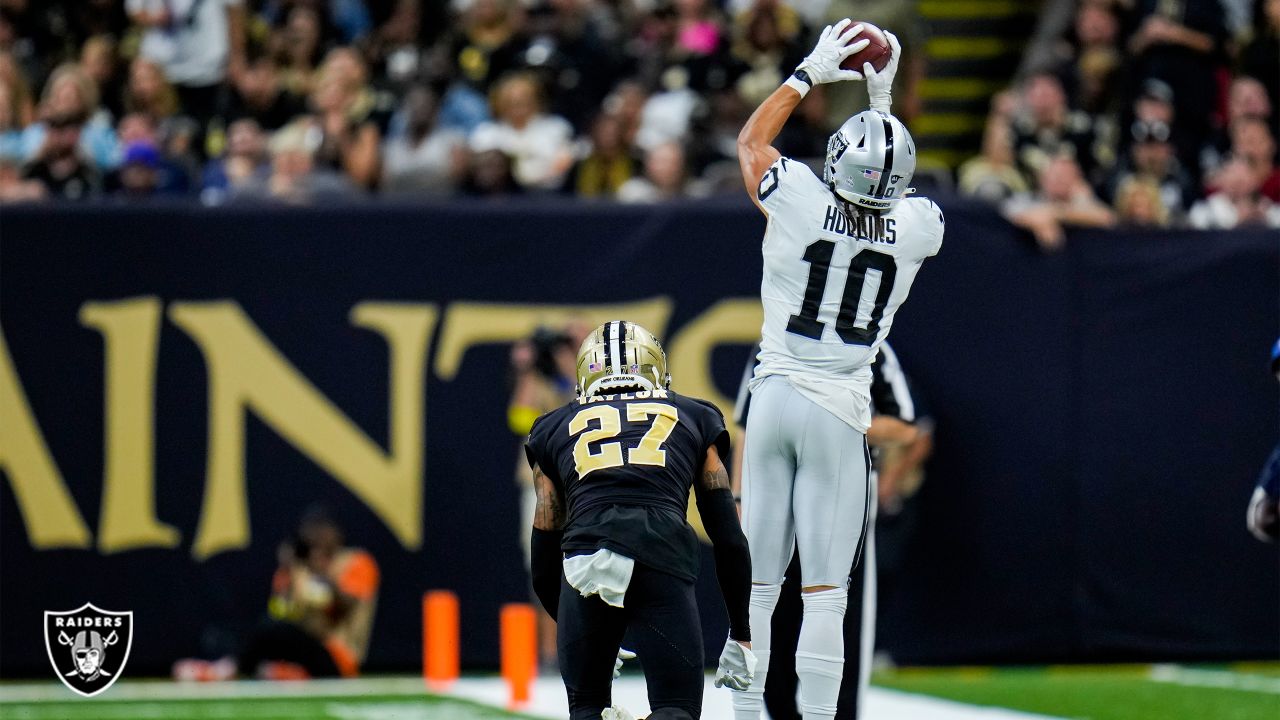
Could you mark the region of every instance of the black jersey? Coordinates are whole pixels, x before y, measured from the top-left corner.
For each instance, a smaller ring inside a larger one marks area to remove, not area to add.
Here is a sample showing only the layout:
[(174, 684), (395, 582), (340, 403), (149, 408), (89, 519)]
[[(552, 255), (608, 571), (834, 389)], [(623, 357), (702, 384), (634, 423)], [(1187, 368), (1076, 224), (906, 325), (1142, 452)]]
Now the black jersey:
[(592, 397), (576, 400), (537, 419), (525, 447), (529, 463), (538, 465), (558, 489), (568, 511), (562, 548), (567, 554), (609, 549), (656, 569), (691, 580), (697, 576), (699, 555), (696, 536), (685, 519), (690, 489), (710, 447), (715, 446), (722, 457), (728, 457), (729, 443), (723, 416), (712, 404), (664, 390)]

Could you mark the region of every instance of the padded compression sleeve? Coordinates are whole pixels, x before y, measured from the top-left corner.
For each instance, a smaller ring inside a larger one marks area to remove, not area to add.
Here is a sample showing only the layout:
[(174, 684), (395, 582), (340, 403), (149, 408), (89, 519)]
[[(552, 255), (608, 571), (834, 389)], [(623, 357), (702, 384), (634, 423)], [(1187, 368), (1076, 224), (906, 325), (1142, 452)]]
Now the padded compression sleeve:
[(552, 531), (544, 530), (534, 527), (532, 531), (531, 546), (531, 575), (534, 592), (552, 619), (556, 620), (558, 616), (558, 604), (561, 587), (561, 578), (563, 574), (563, 557), (561, 546), (563, 531), (559, 530)]
[(751, 588), (751, 562), (748, 544), (740, 525), (732, 492), (725, 487), (711, 490), (703, 490), (697, 493), (697, 503), (704, 527), (713, 544), (717, 575), (730, 620), (730, 638), (742, 642), (750, 642), (749, 608)]

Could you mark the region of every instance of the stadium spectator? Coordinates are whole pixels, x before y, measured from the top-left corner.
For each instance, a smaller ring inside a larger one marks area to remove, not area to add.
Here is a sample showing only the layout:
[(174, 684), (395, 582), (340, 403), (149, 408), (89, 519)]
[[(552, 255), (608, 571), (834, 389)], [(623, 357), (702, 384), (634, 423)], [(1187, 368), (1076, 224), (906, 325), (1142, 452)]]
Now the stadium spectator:
[(1136, 180), (1142, 180), (1153, 184), (1159, 191), (1159, 203), (1175, 221), (1180, 220), (1197, 196), (1197, 190), (1194, 182), (1181, 166), (1170, 138), (1171, 128), (1161, 121), (1134, 121), (1130, 129), (1131, 141), (1128, 155), (1120, 164), (1103, 187), (1102, 196), (1120, 207), (1119, 191), (1121, 187)]
[(84, 153), (81, 147), (81, 137), (84, 125), (83, 117), (76, 114), (54, 114), (41, 123), (42, 131), (41, 145), (35, 157), (23, 170), (23, 179), (38, 181), (50, 197), (67, 200), (84, 200), (98, 194), (101, 189), (101, 175), (93, 163)]
[(1102, 227), (1113, 225), (1115, 218), (1111, 210), (1094, 195), (1075, 160), (1068, 155), (1058, 155), (1044, 165), (1039, 174), (1037, 193), (1016, 195), (1004, 204), (1003, 212), (1012, 223), (1030, 231), (1041, 249), (1052, 251), (1059, 249), (1064, 241), (1063, 225)]
[(679, 144), (672, 142), (656, 146), (646, 153), (644, 161), (644, 172), (642, 176), (630, 179), (620, 187), (617, 193), (617, 200), (626, 203), (650, 203), (700, 194), (696, 185), (689, 178), (684, 149)]
[(494, 88), (492, 101), (494, 120), (481, 125), (472, 132), (470, 143), (474, 151), (489, 148), (499, 149), (513, 160), (513, 176), (522, 187), (531, 190), (546, 190), (559, 188), (573, 161), (571, 152), (572, 126), (563, 118), (545, 113), (541, 87), (534, 75), (526, 73), (519, 73), (502, 79)]
[(126, 0), (126, 7), (133, 22), (145, 29), (139, 51), (140, 56), (158, 65), (169, 82), (175, 84), (183, 112), (192, 117), (202, 126), (221, 110), (220, 104), (223, 82), (228, 76), (234, 79), (243, 69), (245, 61), (245, 10), (242, 0)]
[(527, 29), (530, 45), (522, 60), (545, 77), (549, 92), (549, 107), (554, 113), (566, 118), (577, 130), (586, 131), (592, 118), (598, 113), (601, 101), (617, 81), (620, 71), (620, 51), (619, 30), (610, 10), (601, 4), (585, 0), (549, 0), (535, 5), (529, 9)]
[(592, 124), (590, 153), (575, 164), (570, 173), (566, 186), (568, 190), (579, 197), (588, 198), (613, 198), (622, 186), (637, 174), (640, 164), (625, 142), (623, 122), (617, 114), (601, 113)]
[(180, 110), (177, 92), (166, 78), (160, 66), (144, 58), (138, 57), (130, 65), (128, 82), (125, 88), (123, 106), (126, 112), (144, 113), (159, 119), (175, 116)]
[[(155, 117), (144, 113), (131, 113), (122, 117), (118, 125), (118, 138), (122, 148), (122, 159), (128, 156), (128, 146), (143, 146), (158, 150), (153, 169), (156, 179), (156, 190), (159, 194), (172, 195), (182, 195), (190, 190), (194, 168), (189, 158), (174, 159), (164, 148), (169, 138), (162, 134)], [(123, 172), (117, 171), (105, 174), (104, 189), (113, 194), (122, 188)]]
[(757, 106), (787, 78), (804, 57), (797, 39), (805, 29), (798, 13), (789, 6), (775, 0), (760, 0), (738, 14), (734, 20), (734, 40), (731, 50), (733, 57), (742, 65), (735, 87), (737, 94), (747, 106)]
[(1219, 167), (1228, 158), (1231, 147), (1231, 129), (1238, 122), (1245, 119), (1261, 119), (1270, 123), (1272, 116), (1272, 106), (1266, 90), (1257, 79), (1246, 76), (1240, 76), (1232, 80), (1229, 91), (1225, 127), (1215, 129), (1205, 144), (1200, 155), (1202, 171), (1211, 172)]
[(1222, 52), (1227, 33), (1224, 21), (1225, 14), (1220, 0), (1182, 0), (1178, 3), (1159, 0), (1140, 0), (1137, 4), (1135, 19), (1137, 29), (1129, 38), (1128, 47), (1132, 56), (1134, 76), (1140, 81), (1150, 78), (1161, 80), (1172, 89), (1172, 98), (1176, 112), (1176, 121), (1172, 124), (1184, 166), (1195, 169), (1200, 139), (1205, 138), (1211, 129), (1212, 108), (1216, 105), (1217, 85), (1214, 75), (1222, 65)]
[(118, 118), (123, 115), (123, 81), (115, 38), (107, 35), (96, 35), (89, 38), (81, 48), (79, 64), (84, 71), (96, 84), (102, 106), (111, 117)]
[(273, 31), (268, 41), (269, 55), (278, 67), (280, 87), (286, 92), (297, 97), (304, 97), (311, 92), (314, 76), (324, 55), (323, 33), (321, 17), (317, 8), (306, 4), (293, 4), (289, 8), (282, 26)]
[(50, 117), (78, 117), (80, 124), (79, 140), (81, 150), (87, 159), (98, 167), (109, 167), (116, 162), (116, 140), (109, 116), (100, 106), (96, 85), (90, 77), (74, 64), (66, 63), (56, 68), (45, 85), (39, 109), (41, 120), (27, 127), (25, 131), (24, 145), (29, 154), (43, 146)]
[(1104, 0), (1083, 0), (1077, 8), (1070, 37), (1061, 42), (1057, 49), (1057, 70), (1064, 79), (1072, 105), (1097, 119), (1118, 114), (1120, 96), (1118, 92), (1119, 76), (1124, 60), (1119, 47), (1120, 22), (1113, 4)]
[(266, 151), (266, 136), (256, 121), (251, 118), (243, 118), (233, 122), (228, 128), (227, 153), (222, 157), (209, 161), (203, 171), (201, 199), (207, 204), (218, 204), (250, 183), (265, 182), (270, 172)]
[(982, 153), (961, 165), (958, 171), (958, 187), (961, 193), (995, 203), (1003, 201), (1017, 194), (1028, 192), (1029, 186), (1025, 178), (1015, 165), (1009, 119), (1013, 111), (1016, 100), (1010, 92), (1001, 92), (992, 100), (992, 109), (985, 126), (982, 144)]
[(1238, 120), (1231, 126), (1231, 156), (1243, 161), (1257, 181), (1260, 192), (1274, 202), (1280, 202), (1280, 168), (1276, 164), (1276, 143), (1266, 122), (1258, 118), (1246, 117)]
[(0, 156), (23, 158), (26, 154), (23, 132), (27, 124), (22, 117), (22, 108), (14, 87), (6, 79), (0, 78)]
[(473, 143), (468, 161), (467, 170), (462, 183), (459, 188), (461, 194), (476, 197), (498, 197), (521, 194), (523, 189), (515, 179), (513, 174), (514, 160), (497, 147), (487, 147)]
[(22, 157), (18, 154), (0, 149), (0, 204), (41, 200), (46, 197), (45, 186), (37, 181), (24, 178), (22, 174)]
[(494, 82), (508, 73), (521, 67), (521, 57), (527, 45), (519, 26), (521, 13), (515, 0), (471, 0), (457, 22), (460, 29), (449, 43), (451, 65), (456, 68), (460, 81), (472, 92), (487, 93)]
[(358, 187), (371, 188), (378, 180), (380, 131), (378, 127), (359, 106), (359, 90), (335, 69), (321, 74), (312, 93), (311, 107), (315, 114), (312, 126), (318, 130), (320, 139), (315, 155), (315, 162), (322, 167), (344, 173)]
[(1036, 178), (1055, 156), (1066, 154), (1073, 158), (1086, 177), (1091, 177), (1095, 171), (1110, 164), (1106, 151), (1098, 147), (1092, 120), (1083, 112), (1070, 109), (1061, 82), (1056, 75), (1046, 71), (1031, 75), (1022, 83), (1021, 106), (1012, 118), (1012, 140), (1017, 163), (1022, 172), (1030, 179)]
[(142, 200), (156, 196), (159, 186), (159, 174), (161, 167), (161, 158), (159, 150), (154, 144), (143, 141), (128, 143), (124, 148), (121, 164), (115, 175), (119, 176), (113, 194), (128, 200)]
[(438, 100), (432, 92), (422, 87), (416, 87), (407, 94), (401, 111), (404, 117), (404, 133), (387, 141), (383, 151), (383, 190), (395, 193), (404, 192), (447, 193), (461, 180), (466, 168), (466, 137), (456, 129), (440, 127), (438, 123)]
[(12, 54), (6, 50), (0, 49), (0, 84), (7, 92), (12, 115), (11, 122), (15, 128), (22, 129), (35, 120), (35, 109), (29, 81), (19, 65), (15, 62)]
[(322, 199), (331, 199), (352, 194), (352, 185), (343, 175), (323, 167), (318, 167), (315, 161), (315, 153), (320, 145), (322, 133), (310, 120), (298, 120), (276, 132), (268, 144), (271, 160), (271, 173), (264, 178), (255, 177), (238, 188), (233, 188), (232, 199), (264, 199), (296, 204), (303, 204)]
[(1158, 227), (1167, 227), (1170, 223), (1170, 208), (1163, 201), (1162, 188), (1149, 177), (1138, 175), (1128, 175), (1120, 182), (1115, 193), (1114, 206), (1119, 224)]
[[(1276, 62), (1280, 54), (1280, 0), (1255, 0), (1254, 10), (1253, 35), (1240, 54), (1239, 69), (1241, 75), (1257, 79), (1267, 91), (1271, 108), (1280, 108), (1280, 62)], [(1272, 116), (1272, 132), (1280, 130), (1280, 111)]]
[(306, 99), (285, 87), (276, 62), (269, 56), (262, 56), (251, 62), (243, 73), (234, 81), (228, 113), (230, 119), (250, 118), (262, 128), (269, 131), (277, 130), (306, 112)]
[(1217, 191), (1192, 206), (1189, 216), (1191, 226), (1200, 229), (1229, 229), (1242, 226), (1257, 225), (1276, 228), (1280, 226), (1280, 208), (1260, 193), (1260, 179), (1244, 160), (1237, 158), (1227, 162), (1211, 179)]

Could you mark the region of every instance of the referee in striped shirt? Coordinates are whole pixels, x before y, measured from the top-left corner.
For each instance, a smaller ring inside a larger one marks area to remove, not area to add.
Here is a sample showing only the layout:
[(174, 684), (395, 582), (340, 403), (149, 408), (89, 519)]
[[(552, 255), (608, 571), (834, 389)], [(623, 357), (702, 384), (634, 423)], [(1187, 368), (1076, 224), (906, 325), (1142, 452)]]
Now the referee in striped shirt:
[[(855, 720), (862, 712), (870, 674), (875, 632), (877, 585), (875, 538), (876, 509), (873, 505), (865, 543), (865, 561), (851, 568), (849, 598), (844, 621), (845, 663), (836, 720)], [(882, 448), (901, 448), (900, 462), (919, 464), (928, 456), (931, 440), (927, 422), (917, 422), (915, 401), (894, 350), (885, 342), (871, 367), (873, 375), (870, 391), (873, 419), (867, 435), (875, 467)], [(795, 670), (795, 655), (803, 609), (799, 581), (800, 575), (798, 553), (793, 555), (772, 620), (772, 637), (770, 669), (765, 690), (765, 705), (772, 720), (801, 720), (796, 704), (797, 676)], [(741, 492), (741, 453), (751, 401), (749, 386), (757, 364), (758, 345), (752, 351), (744, 372), (735, 407), (734, 419), (742, 434), (734, 444), (733, 485), (735, 495)], [(901, 503), (895, 491), (889, 498), (878, 491), (882, 503)], [(877, 482), (877, 472), (871, 472), (873, 487)]]

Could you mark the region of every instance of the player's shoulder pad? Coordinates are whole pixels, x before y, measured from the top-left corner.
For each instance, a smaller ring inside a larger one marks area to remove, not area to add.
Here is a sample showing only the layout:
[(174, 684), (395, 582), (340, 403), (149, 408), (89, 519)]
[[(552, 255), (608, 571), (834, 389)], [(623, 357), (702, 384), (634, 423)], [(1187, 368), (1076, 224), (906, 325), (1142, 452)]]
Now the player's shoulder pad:
[(671, 397), (677, 398), (677, 405), (696, 414), (691, 420), (704, 436), (703, 439), (708, 447), (715, 446), (721, 457), (726, 459), (730, 451), (729, 438), (725, 418), (719, 407), (708, 401), (697, 398), (671, 393)]
[(757, 193), (758, 200), (767, 207), (780, 205), (789, 198), (795, 197), (804, 192), (812, 190), (814, 186), (825, 187), (822, 182), (806, 164), (787, 157), (782, 156), (765, 171), (760, 181)]

